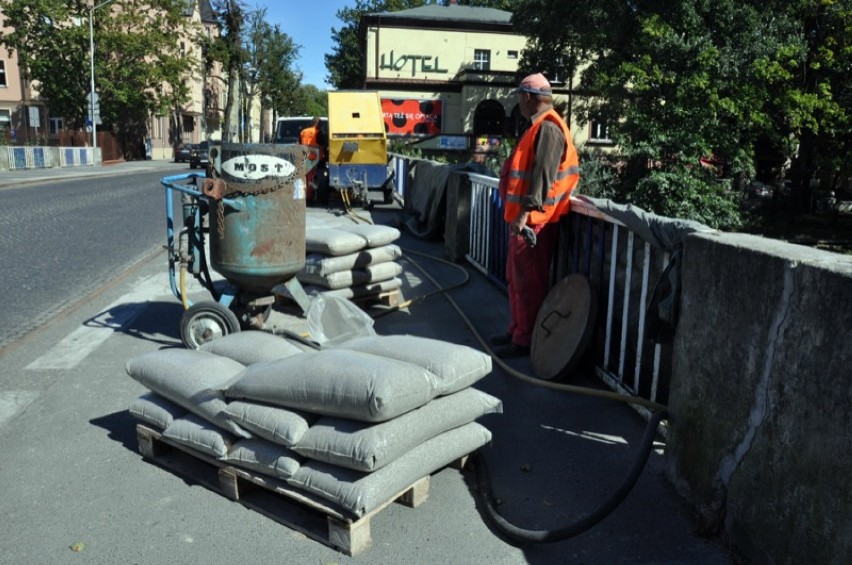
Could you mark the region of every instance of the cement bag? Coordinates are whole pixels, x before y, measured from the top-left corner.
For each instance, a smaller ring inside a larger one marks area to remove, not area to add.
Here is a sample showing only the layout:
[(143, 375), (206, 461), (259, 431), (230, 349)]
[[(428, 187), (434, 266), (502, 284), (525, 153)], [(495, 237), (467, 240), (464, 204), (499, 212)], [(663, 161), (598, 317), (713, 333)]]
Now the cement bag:
[(472, 388), (468, 388), (457, 393), (432, 400), (422, 407), (385, 422), (377, 424), (370, 424), (337, 418), (323, 417), (314, 423), (293, 449), (307, 458), (365, 472), (371, 472), (381, 468), (404, 455), (420, 444), (446, 431), (466, 424), (483, 415), (502, 411), (502, 404), (499, 399)]
[(347, 232), (334, 228), (308, 228), (306, 231), (306, 251), (312, 253), (319, 253), (332, 256), (339, 256), (353, 253), (367, 247), (367, 240), (356, 233)]
[(309, 428), (310, 424), (316, 421), (317, 415), (303, 413), (278, 407), (249, 402), (234, 401), (227, 404), (225, 410), (230, 420), (251, 433), (270, 442), (288, 447), (292, 446), (300, 440)]
[(306, 314), (307, 326), (311, 339), (322, 345), (332, 345), (358, 337), (375, 336), (376, 332), (373, 328), (374, 320), (354, 304), (344, 298), (338, 297), (327, 297), (323, 295), (318, 295), (313, 298)]
[(436, 377), (424, 369), (415, 365), (353, 351), (329, 349), (316, 352), (306, 352), (280, 360), (254, 364), (246, 368), (239, 379), (225, 391), (225, 396), (232, 399), (247, 399), (319, 414), (370, 422), (382, 422), (424, 405), (438, 393)]
[(225, 455), (219, 459), (252, 471), (282, 479), (290, 478), (298, 470), (301, 460), (300, 456), (286, 448), (260, 439), (243, 439), (234, 444)]
[(186, 415), (187, 411), (181, 407), (152, 392), (148, 392), (136, 399), (129, 408), (130, 414), (142, 422), (153, 426), (158, 430), (163, 430), (169, 426), (175, 419)]
[(190, 414), (182, 418), (175, 419), (162, 433), (164, 437), (198, 452), (218, 459), (224, 456), (236, 439), (233, 435), (196, 416)]
[(256, 362), (279, 359), (302, 352), (303, 349), (294, 345), (283, 338), (263, 331), (249, 330), (229, 334), (202, 344), (198, 349), (234, 360), (244, 365), (249, 365)]
[(399, 289), (402, 285), (402, 280), (396, 277), (383, 281), (373, 282), (346, 288), (331, 290), (323, 287), (310, 285), (305, 285), (304, 290), (309, 294), (316, 295), (320, 295), (327, 298), (332, 297), (343, 298), (348, 299), (375, 296), (385, 292), (390, 292)]
[(318, 275), (307, 273), (301, 273), (297, 275), (298, 280), (303, 283), (316, 285), (331, 289), (338, 289), (391, 279), (402, 273), (402, 266), (392, 261), (367, 266), (363, 268), (336, 272), (325, 275)]
[(226, 403), (220, 391), (226, 387), (244, 370), (245, 366), (233, 360), (202, 351), (182, 349), (164, 349), (143, 354), (129, 360), (126, 365), (126, 370), (129, 376), (147, 388), (221, 428), (242, 437), (252, 437), (247, 432), (228, 419), (224, 411)]
[(470, 347), (433, 339), (409, 335), (394, 335), (382, 336), (376, 335), (368, 337), (357, 338), (337, 344), (337, 348), (354, 350), (412, 363), (426, 369), (438, 377), (440, 395), (450, 394), (473, 384), (492, 371), (492, 361), (490, 356)]
[(478, 423), (473, 422), (441, 434), (419, 445), (406, 454), (377, 471), (367, 474), (316, 461), (305, 461), (293, 477), (287, 480), (288, 484), (340, 505), (357, 517), (361, 517), (400, 494), (418, 480), (427, 476), (450, 463), (478, 449), (490, 441), (491, 433)]
[(347, 271), (380, 263), (393, 261), (402, 255), (401, 249), (396, 245), (387, 245), (379, 247), (366, 249), (354, 253), (336, 257), (313, 253), (307, 255), (305, 266), (301, 273), (323, 276), (336, 272)]
[(363, 224), (344, 224), (336, 227), (338, 230), (358, 235), (365, 239), (368, 247), (377, 247), (389, 244), (398, 239), (401, 234), (399, 230), (390, 226)]

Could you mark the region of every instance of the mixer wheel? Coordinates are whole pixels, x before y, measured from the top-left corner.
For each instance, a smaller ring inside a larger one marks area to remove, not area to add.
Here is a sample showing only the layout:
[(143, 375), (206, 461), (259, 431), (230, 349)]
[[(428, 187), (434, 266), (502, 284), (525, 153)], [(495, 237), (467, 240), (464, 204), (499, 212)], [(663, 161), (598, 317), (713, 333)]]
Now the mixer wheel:
[(181, 339), (185, 347), (189, 349), (196, 349), (203, 344), (219, 337), (240, 331), (240, 324), (236, 314), (218, 302), (207, 301), (194, 304), (183, 313), (180, 323), (180, 329)]

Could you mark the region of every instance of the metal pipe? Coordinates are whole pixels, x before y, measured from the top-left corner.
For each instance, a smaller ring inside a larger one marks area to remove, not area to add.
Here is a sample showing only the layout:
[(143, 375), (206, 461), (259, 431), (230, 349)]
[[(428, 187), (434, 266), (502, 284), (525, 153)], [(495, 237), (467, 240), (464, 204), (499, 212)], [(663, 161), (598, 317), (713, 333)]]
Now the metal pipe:
[(90, 50), (90, 116), (92, 124), (92, 143), (93, 153), (92, 164), (94, 165), (97, 159), (97, 130), (95, 116), (95, 87), (94, 54), (93, 23), (93, 14), (95, 10), (115, 0), (107, 0), (96, 5), (93, 5), (89, 10), (89, 28)]

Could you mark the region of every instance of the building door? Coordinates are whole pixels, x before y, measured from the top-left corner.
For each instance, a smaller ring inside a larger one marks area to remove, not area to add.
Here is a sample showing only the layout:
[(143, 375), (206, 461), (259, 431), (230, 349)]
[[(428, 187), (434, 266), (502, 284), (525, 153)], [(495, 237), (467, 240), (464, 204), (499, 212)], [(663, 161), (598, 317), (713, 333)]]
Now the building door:
[(497, 136), (502, 136), (504, 132), (504, 123), (506, 119), (505, 113), (501, 104), (494, 100), (486, 100), (477, 105), (474, 114), (474, 119), (473, 123), (474, 129), (474, 136), (482, 136), (486, 135)]

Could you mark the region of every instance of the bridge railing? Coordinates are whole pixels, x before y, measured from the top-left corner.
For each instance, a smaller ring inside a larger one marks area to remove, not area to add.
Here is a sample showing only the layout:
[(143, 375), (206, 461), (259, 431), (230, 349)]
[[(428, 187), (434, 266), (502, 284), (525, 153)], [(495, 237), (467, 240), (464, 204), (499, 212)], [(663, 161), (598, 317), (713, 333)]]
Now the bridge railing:
[[(650, 339), (646, 330), (646, 310), (653, 284), (659, 279), (668, 263), (670, 256), (643, 240), (617, 220), (608, 216), (583, 200), (572, 198), (570, 214), (560, 224), (560, 240), (553, 271), (554, 281), (575, 273), (583, 274), (589, 279), (594, 290), (598, 308), (591, 353), (596, 374), (614, 390), (666, 404), (671, 375), (671, 348), (666, 344)], [(496, 178), (471, 173), (471, 209), (468, 262), (505, 289), (506, 253), (508, 230), (503, 218), (503, 205), (499, 196)]]
[[(670, 259), (669, 255), (643, 240), (623, 224), (580, 199), (572, 198), (571, 213), (560, 223), (560, 239), (553, 270), (554, 282), (570, 274), (578, 273), (587, 276), (595, 293), (597, 317), (593, 330), (594, 335), (587, 355), (598, 377), (614, 390), (663, 404), (667, 402), (671, 371), (671, 346), (669, 342), (652, 339), (647, 330), (646, 309), (653, 286), (663, 273)], [(470, 221), (467, 261), (496, 285), (506, 289), (505, 275), (508, 228), (503, 219), (503, 205), (499, 196), (496, 178), (472, 173), (467, 175), (470, 180)], [(395, 192), (401, 199), (405, 198), (408, 169), (415, 160), (394, 155)]]

